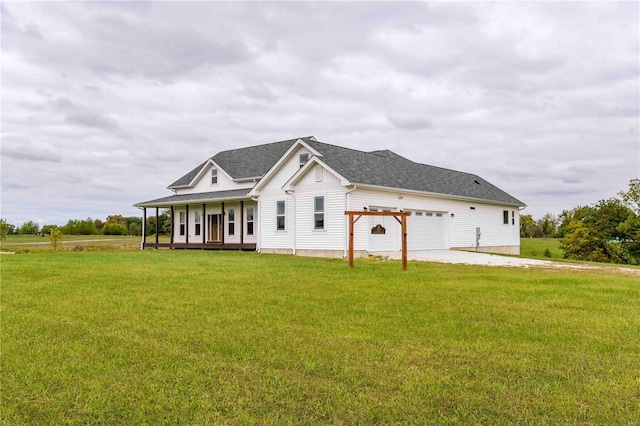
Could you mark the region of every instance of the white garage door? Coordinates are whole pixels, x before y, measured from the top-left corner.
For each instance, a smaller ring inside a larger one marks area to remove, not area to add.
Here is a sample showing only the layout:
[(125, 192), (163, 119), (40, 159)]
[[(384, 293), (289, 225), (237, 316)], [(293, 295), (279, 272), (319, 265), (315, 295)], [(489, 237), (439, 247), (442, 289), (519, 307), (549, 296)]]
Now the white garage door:
[(407, 234), (408, 232), (407, 242), (408, 250), (446, 249), (446, 230), (445, 213), (424, 211), (412, 211), (407, 223)]

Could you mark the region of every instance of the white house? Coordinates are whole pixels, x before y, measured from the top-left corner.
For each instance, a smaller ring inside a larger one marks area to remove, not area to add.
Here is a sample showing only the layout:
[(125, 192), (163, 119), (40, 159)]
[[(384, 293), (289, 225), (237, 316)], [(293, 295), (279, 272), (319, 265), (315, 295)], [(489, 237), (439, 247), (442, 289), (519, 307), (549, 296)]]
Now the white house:
[[(312, 136), (221, 152), (207, 160), (169, 186), (175, 195), (135, 204), (147, 214), (147, 209), (170, 209), (173, 224), (170, 243), (149, 242), (143, 237), (143, 247), (256, 250), (265, 253), (281, 253), (310, 256), (342, 257), (348, 254), (348, 218), (344, 211), (403, 211), (412, 213), (407, 219), (408, 250), (446, 249), (476, 249), (480, 251), (519, 255), (519, 209), (525, 206), (522, 202), (476, 175), (416, 163), (388, 150), (365, 152), (319, 142)], [(355, 256), (362, 256), (368, 253), (401, 250), (401, 230), (395, 218), (390, 216), (365, 216), (356, 223), (354, 231)]]

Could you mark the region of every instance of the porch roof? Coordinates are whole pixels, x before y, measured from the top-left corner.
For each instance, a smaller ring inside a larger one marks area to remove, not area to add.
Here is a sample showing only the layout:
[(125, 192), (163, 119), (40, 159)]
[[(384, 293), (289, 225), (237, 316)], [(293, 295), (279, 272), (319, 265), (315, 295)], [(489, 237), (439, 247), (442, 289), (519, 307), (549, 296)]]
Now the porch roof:
[(202, 202), (221, 201), (238, 199), (249, 198), (247, 195), (251, 188), (241, 189), (188, 194), (174, 195), (143, 202), (135, 204), (136, 207), (166, 207), (178, 204), (186, 204), (196, 202)]

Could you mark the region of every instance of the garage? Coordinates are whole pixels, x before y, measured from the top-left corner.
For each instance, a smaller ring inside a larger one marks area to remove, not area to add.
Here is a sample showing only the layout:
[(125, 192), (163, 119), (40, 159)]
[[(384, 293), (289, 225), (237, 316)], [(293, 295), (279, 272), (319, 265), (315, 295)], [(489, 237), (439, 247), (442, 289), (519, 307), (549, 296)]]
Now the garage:
[(408, 250), (419, 250), (442, 249), (446, 249), (446, 213), (429, 211), (411, 211), (411, 215), (407, 219), (407, 244)]

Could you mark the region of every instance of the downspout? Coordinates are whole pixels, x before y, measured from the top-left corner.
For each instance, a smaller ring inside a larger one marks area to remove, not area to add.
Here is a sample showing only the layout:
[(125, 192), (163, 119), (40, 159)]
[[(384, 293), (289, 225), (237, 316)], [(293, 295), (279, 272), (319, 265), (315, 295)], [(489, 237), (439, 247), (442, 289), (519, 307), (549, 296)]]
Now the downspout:
[[(345, 217), (345, 237), (344, 252), (343, 257), (346, 258), (348, 254), (348, 250), (349, 228), (349, 224), (348, 222), (349, 218), (346, 214)], [(345, 192), (345, 211), (349, 210), (349, 201), (350, 199), (349, 194), (354, 191), (358, 187), (355, 185), (352, 186), (354, 187)], [(354, 228), (354, 232), (355, 234), (355, 230)]]
[[(290, 217), (291, 217), (293, 222), (292, 229), (292, 255), (296, 255), (296, 222), (297, 224), (295, 213), (296, 215), (296, 204), (295, 191), (291, 190), (285, 190), (285, 194), (291, 196), (292, 206), (291, 210), (292, 210)], [(286, 209), (285, 211), (285, 219), (286, 217)]]
[(258, 215), (258, 219), (256, 222), (254, 218), (254, 223), (257, 223), (257, 229), (254, 229), (254, 234), (258, 233), (257, 234), (256, 252), (260, 254), (261, 242), (261, 234), (260, 230), (261, 230), (260, 222), (262, 217), (262, 213), (260, 209), (261, 205), (259, 201), (259, 196), (251, 196), (250, 199), (256, 202), (256, 211)]
[(140, 209), (143, 210), (142, 232), (141, 245), (141, 250), (144, 250), (145, 241), (146, 237), (146, 208), (144, 207), (137, 206), (139, 210)]

